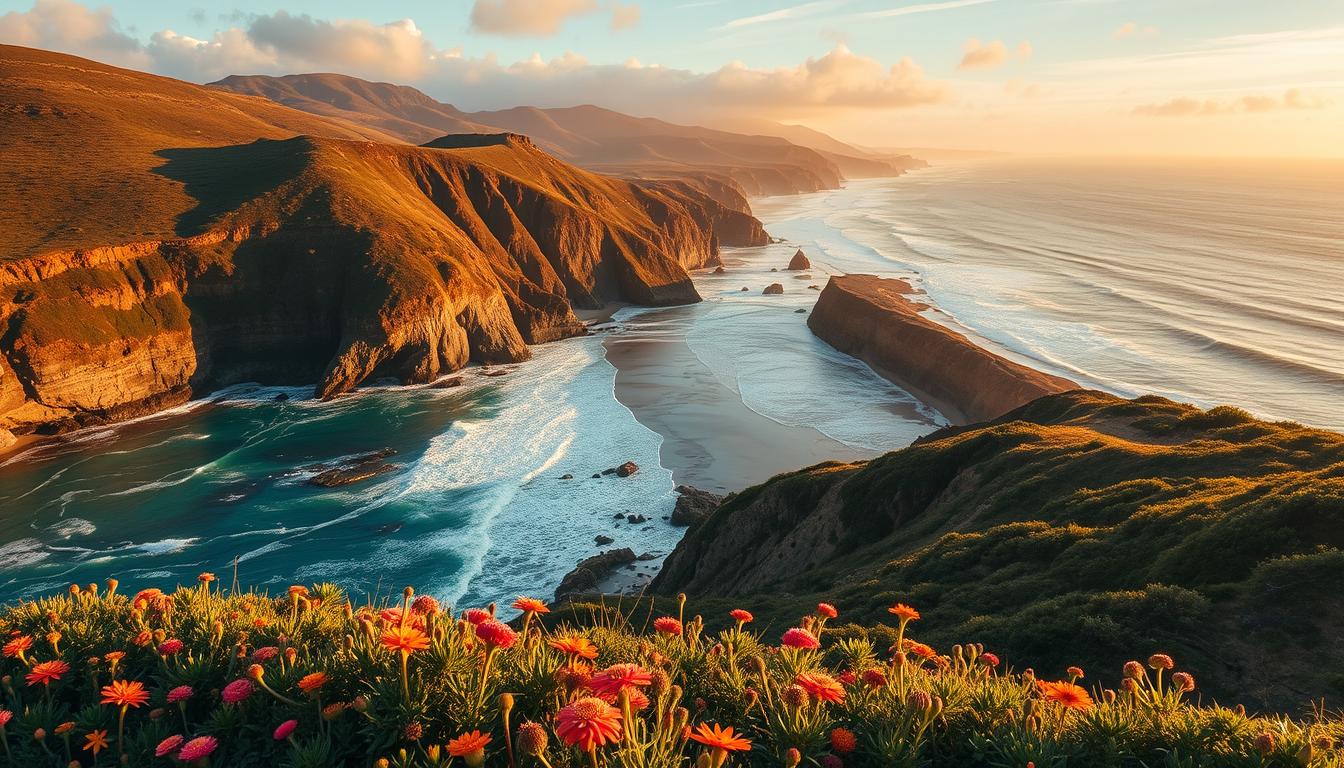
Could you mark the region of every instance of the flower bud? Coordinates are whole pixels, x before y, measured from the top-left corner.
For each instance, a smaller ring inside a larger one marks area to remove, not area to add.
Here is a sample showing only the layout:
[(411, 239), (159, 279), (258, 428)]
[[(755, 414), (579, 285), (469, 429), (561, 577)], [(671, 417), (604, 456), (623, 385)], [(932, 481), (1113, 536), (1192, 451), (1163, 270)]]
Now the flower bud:
[(546, 751), (548, 744), (548, 735), (545, 727), (538, 723), (529, 721), (523, 723), (518, 727), (516, 737), (516, 746), (523, 755), (540, 756)]
[(1155, 670), (1169, 670), (1174, 668), (1174, 662), (1170, 656), (1166, 654), (1158, 653), (1150, 656), (1148, 660), (1149, 666)]
[(796, 748), (789, 748), (785, 755), (784, 768), (795, 768), (802, 762), (802, 756), (800, 751)]

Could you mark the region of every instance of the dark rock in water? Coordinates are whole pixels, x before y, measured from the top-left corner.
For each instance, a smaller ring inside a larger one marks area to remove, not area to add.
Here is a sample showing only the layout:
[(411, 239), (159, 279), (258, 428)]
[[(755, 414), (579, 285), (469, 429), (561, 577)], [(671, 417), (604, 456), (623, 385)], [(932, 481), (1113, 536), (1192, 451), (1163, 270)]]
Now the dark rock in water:
[(649, 519), (643, 515), (637, 515), (631, 514), (626, 519), (632, 524), (637, 524), (646, 522)]
[(602, 475), (601, 473), (594, 473), (592, 476), (593, 479), (599, 479), (603, 476)]
[(784, 293), (782, 284), (776, 283), (772, 283), (763, 290), (763, 295), (779, 295)]
[(454, 376), (434, 382), (431, 386), (432, 389), (443, 389), (459, 387), (463, 385), (463, 377), (459, 376)]
[(561, 480), (570, 480), (574, 479), (574, 475), (567, 473), (560, 477)]
[(820, 291), (821, 287), (817, 285), (810, 285), (809, 284), (808, 289), (813, 290)]
[(795, 310), (795, 313), (800, 314), (804, 314), (808, 311), (804, 308), (800, 308)]
[(577, 594), (590, 593), (598, 589), (600, 582), (618, 568), (637, 560), (636, 555), (631, 548), (620, 548), (601, 553), (585, 559), (573, 570), (564, 577), (555, 594), (555, 603), (562, 603)]
[(614, 519), (625, 519), (626, 516), (624, 512), (623, 514), (619, 512), (614, 514)]
[(606, 535), (600, 534), (594, 537), (595, 542), (600, 546), (604, 546), (610, 544), (614, 542), (613, 538)]
[(657, 555), (653, 553), (648, 552), (644, 552), (636, 558), (639, 561), (649, 561), (657, 559)]
[(276, 402), (284, 402), (289, 400), (290, 396), (286, 393), (281, 392), (274, 396), (273, 400)]
[(380, 526), (377, 532), (380, 534), (390, 534), (398, 532), (403, 528), (404, 524), (400, 522), (393, 523), (388, 523)]
[(771, 268), (770, 272), (777, 272), (780, 271), (776, 268)]
[(615, 474), (619, 477), (625, 478), (635, 474), (639, 469), (638, 465), (631, 461), (627, 461), (615, 469)]
[(675, 490), (679, 494), (671, 518), (671, 524), (678, 526), (690, 526), (700, 523), (710, 515), (723, 501), (723, 497), (709, 492), (685, 485), (679, 485)]
[(808, 280), (813, 279), (813, 275), (809, 273), (802, 274), (796, 275), (795, 274), (794, 278), (800, 280)]
[(483, 369), (479, 373), (484, 376), (491, 377), (497, 377), (504, 376), (510, 373), (512, 369), (505, 369), (501, 368), (493, 369)]
[(742, 287), (741, 290), (741, 292), (748, 292), (750, 288), (746, 287)]
[(802, 271), (810, 268), (811, 264), (801, 248), (796, 251), (796, 252), (790, 261), (787, 269), (791, 271)]
[(713, 272), (713, 274), (720, 275), (725, 274), (726, 270), (722, 266), (718, 266)]
[(321, 487), (338, 487), (364, 481), (398, 469), (397, 465), (388, 463), (382, 460), (396, 453), (394, 449), (386, 448), (374, 452), (360, 455), (334, 465), (328, 464), (309, 467), (320, 471), (308, 480), (309, 484)]

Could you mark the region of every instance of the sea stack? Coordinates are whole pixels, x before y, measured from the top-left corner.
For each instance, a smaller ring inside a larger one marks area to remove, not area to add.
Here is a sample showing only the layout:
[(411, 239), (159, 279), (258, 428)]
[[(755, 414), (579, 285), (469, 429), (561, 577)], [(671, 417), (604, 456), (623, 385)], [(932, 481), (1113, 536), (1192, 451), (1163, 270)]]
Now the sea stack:
[(787, 270), (792, 271), (803, 271), (811, 268), (810, 262), (801, 248), (796, 251), (788, 265)]
[(763, 290), (763, 295), (778, 295), (783, 294), (783, 286), (779, 283), (772, 283)]

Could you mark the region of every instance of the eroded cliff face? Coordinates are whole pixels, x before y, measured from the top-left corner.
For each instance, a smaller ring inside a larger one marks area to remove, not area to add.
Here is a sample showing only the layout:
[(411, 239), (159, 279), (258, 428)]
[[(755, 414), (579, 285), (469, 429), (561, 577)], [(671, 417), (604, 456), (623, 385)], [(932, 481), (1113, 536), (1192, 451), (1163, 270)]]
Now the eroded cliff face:
[(406, 383), (427, 381), (471, 362), (512, 362), (528, 358), (527, 346), (584, 332), (572, 309), (621, 300), (644, 304), (675, 304), (700, 300), (686, 270), (717, 264), (719, 243), (754, 244), (765, 238), (758, 222), (686, 184), (621, 182), (585, 172), (551, 158), (522, 137), (508, 136), (494, 142), (451, 148), (422, 148), (307, 137), (188, 151), (160, 169), (200, 199), (201, 232), (192, 236), (52, 251), (0, 263), (0, 427), (17, 433), (58, 431), (148, 413), (233, 382), (315, 383), (318, 396), (333, 397), (373, 377), (392, 376)]
[(914, 290), (904, 281), (865, 275), (831, 277), (808, 319), (808, 327), (820, 338), (842, 352), (864, 360), (879, 373), (930, 403), (956, 424), (989, 420), (1042, 396), (1080, 388), (1075, 382), (1018, 364), (971, 342), (964, 336), (920, 315), (925, 306), (906, 298)]

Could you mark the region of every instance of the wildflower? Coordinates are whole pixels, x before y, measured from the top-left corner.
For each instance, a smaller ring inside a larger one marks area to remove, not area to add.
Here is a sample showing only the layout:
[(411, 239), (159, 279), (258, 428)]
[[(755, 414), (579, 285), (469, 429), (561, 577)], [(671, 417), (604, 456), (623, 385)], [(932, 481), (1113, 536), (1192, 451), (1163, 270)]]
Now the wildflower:
[(1042, 698), (1059, 703), (1068, 709), (1087, 710), (1093, 707), (1093, 701), (1085, 689), (1075, 684), (1063, 681), (1052, 683), (1038, 680), (1037, 685)]
[(814, 650), (820, 648), (820, 642), (812, 633), (804, 629), (798, 628), (792, 628), (784, 632), (781, 642), (783, 646), (793, 648), (807, 650)]
[(21, 635), (12, 639), (5, 644), (2, 652), (4, 657), (24, 659), (25, 653), (31, 649), (33, 641), (32, 637), (28, 635)]
[(240, 678), (232, 682), (225, 686), (221, 693), (221, 697), (224, 702), (228, 704), (236, 704), (241, 702), (250, 696), (254, 692), (254, 687), (250, 681), (244, 678)]
[(162, 758), (177, 750), (184, 740), (183, 736), (179, 735), (172, 735), (162, 740), (155, 749), (155, 756)]
[(754, 621), (754, 617), (752, 613), (743, 609), (733, 609), (729, 614), (740, 626), (750, 623)]
[(710, 761), (711, 766), (722, 766), (731, 751), (746, 751), (751, 749), (751, 741), (734, 732), (732, 727), (723, 728), (716, 724), (712, 725), (702, 723), (689, 735), (690, 739), (700, 743), (709, 748), (711, 756)]
[(294, 719), (290, 719), (280, 724), (273, 732), (273, 738), (277, 741), (281, 741), (287, 739), (294, 732), (298, 725), (298, 721)]
[(519, 725), (516, 735), (516, 743), (519, 751), (526, 755), (537, 756), (544, 754), (548, 745), (548, 735), (545, 727), (537, 723), (528, 721)]
[(430, 639), (421, 631), (413, 627), (407, 627), (391, 626), (381, 634), (381, 643), (387, 649), (407, 654), (430, 648)]
[(1165, 654), (1158, 653), (1150, 656), (1148, 662), (1151, 669), (1158, 670), (1171, 670), (1174, 666), (1174, 662), (1170, 656)]
[(450, 757), (462, 757), (469, 768), (477, 768), (484, 764), (485, 748), (491, 741), (490, 735), (474, 730), (449, 741), (447, 745), (447, 749)]
[(590, 752), (600, 746), (617, 741), (621, 736), (622, 728), (620, 711), (606, 702), (596, 697), (585, 697), (577, 700), (561, 709), (556, 716), (556, 731), (560, 738), (569, 746), (578, 746), (585, 751)]
[(555, 672), (554, 678), (557, 683), (563, 686), (570, 692), (587, 686), (592, 678), (592, 667), (586, 663), (578, 662), (571, 662), (568, 666), (562, 667)]
[(543, 614), (551, 612), (544, 602), (534, 598), (520, 596), (513, 602), (512, 607), (520, 611), (527, 613)]
[(1186, 672), (1176, 672), (1171, 677), (1171, 682), (1177, 687), (1179, 691), (1185, 693), (1195, 690), (1195, 680), (1192, 675)]
[(96, 759), (96, 757), (99, 752), (109, 746), (107, 739), (107, 732), (104, 728), (103, 730), (95, 730), (86, 735), (86, 740), (82, 750), (92, 752)]
[(322, 688), (328, 680), (326, 673), (321, 671), (308, 674), (301, 678), (297, 684), (300, 690), (308, 694), (313, 694)]
[(819, 615), (826, 618), (831, 619), (838, 617), (838, 611), (833, 605), (825, 602), (821, 602), (817, 606), (816, 610)]
[(407, 741), (418, 741), (423, 735), (423, 726), (418, 722), (412, 721), (403, 728), (403, 738)]
[(8, 724), (13, 718), (13, 712), (9, 710), (0, 710), (0, 728), (2, 728)]
[(218, 740), (211, 736), (201, 736), (186, 742), (178, 753), (177, 760), (188, 763), (206, 758), (218, 748)]
[(1274, 736), (1271, 732), (1265, 731), (1256, 736), (1254, 742), (1255, 748), (1263, 754), (1267, 754), (1274, 751), (1276, 746), (1276, 740)]
[(1137, 661), (1130, 660), (1123, 665), (1123, 674), (1125, 678), (1135, 680), (1143, 678), (1145, 673), (1141, 664)]
[(806, 690), (810, 697), (818, 701), (833, 703), (840, 703), (844, 701), (845, 695), (844, 689), (840, 683), (829, 675), (821, 672), (812, 672), (810, 673), (799, 673), (795, 678), (794, 683)]
[(801, 763), (802, 757), (801, 752), (796, 748), (791, 747), (786, 751), (785, 768), (795, 768)]
[(822, 755), (820, 762), (821, 768), (843, 768), (843, 762), (839, 757), (833, 754)]
[(810, 697), (806, 688), (796, 684), (790, 684), (783, 689), (781, 693), (781, 700), (788, 706), (795, 709), (799, 709), (807, 706), (810, 702)]
[(841, 727), (837, 727), (830, 732), (830, 742), (832, 750), (841, 755), (847, 755), (854, 751), (857, 747), (857, 737), (851, 730)]
[(1069, 676), (1076, 680), (1084, 677), (1084, 671), (1081, 667), (1075, 666), (1069, 666), (1066, 671)]
[(911, 690), (906, 698), (906, 703), (909, 708), (919, 711), (925, 711), (930, 709), (933, 704), (933, 700), (930, 694), (921, 690)]
[(886, 686), (888, 682), (886, 675), (881, 668), (874, 667), (864, 671), (862, 678), (865, 683), (874, 688), (880, 688)]
[(103, 659), (113, 666), (119, 663), (126, 655), (124, 651), (112, 651), (104, 654)]
[(920, 657), (925, 660), (932, 660), (936, 659), (938, 655), (935, 649), (923, 643), (907, 639), (904, 642), (904, 652)]
[(474, 634), (492, 648), (508, 649), (517, 641), (517, 634), (511, 627), (495, 619), (489, 619), (476, 625)]
[(589, 682), (589, 686), (595, 694), (614, 697), (624, 690), (650, 685), (652, 681), (651, 674), (638, 665), (630, 663), (623, 663), (613, 665), (595, 674)]
[(846, 670), (836, 677), (843, 685), (850, 686), (857, 682), (857, 676), (851, 670)]
[(52, 682), (60, 680), (62, 676), (70, 670), (70, 664), (60, 660), (54, 660), (35, 664), (25, 677), (28, 686), (39, 684), (48, 685)]
[(990, 653), (983, 653), (978, 657), (981, 664), (983, 664), (987, 667), (995, 667), (999, 666), (999, 659), (998, 654)]
[(336, 720), (345, 710), (349, 705), (339, 702), (330, 704), (323, 708), (322, 715), (323, 719), (330, 722)]
[(153, 635), (149, 630), (145, 630), (138, 633), (132, 641), (135, 646), (142, 647), (148, 646), (153, 640)]
[(138, 708), (148, 702), (150, 695), (141, 682), (135, 681), (116, 680), (101, 689), (102, 697), (101, 704), (111, 704), (122, 707)]
[(437, 615), (441, 610), (439, 603), (435, 598), (429, 595), (421, 595), (416, 597), (411, 606), (411, 610), (416, 613), (422, 615)]
[(181, 685), (170, 690), (167, 694), (167, 702), (171, 704), (181, 702), (191, 698), (194, 694), (194, 690), (191, 686), (185, 685)]
[(673, 636), (681, 636), (683, 632), (683, 627), (681, 621), (673, 617), (665, 616), (654, 620), (653, 625), (656, 631), (662, 634)]
[(475, 608), (464, 610), (462, 617), (469, 623), (473, 625), (479, 624), (484, 621), (494, 618), (493, 614), (486, 610)]
[(548, 641), (548, 645), (553, 649), (572, 658), (595, 659), (598, 654), (596, 647), (586, 638), (579, 636), (567, 636), (565, 637), (553, 638)]
[(888, 613), (897, 617), (902, 623), (920, 619), (921, 615), (917, 610), (912, 607), (902, 603), (898, 603), (888, 609)]
[(58, 735), (64, 735), (74, 729), (77, 724), (72, 721), (66, 721), (57, 726), (54, 732)]
[(213, 582), (216, 578), (214, 574), (209, 572), (204, 572), (198, 575), (198, 581), (203, 584), (207, 584)]
[(158, 646), (158, 651), (161, 655), (168, 656), (174, 655), (182, 651), (185, 645), (180, 639), (170, 639), (165, 641)]
[(280, 649), (275, 646), (264, 646), (254, 650), (251, 657), (254, 662), (263, 663), (272, 659), (279, 655)]

